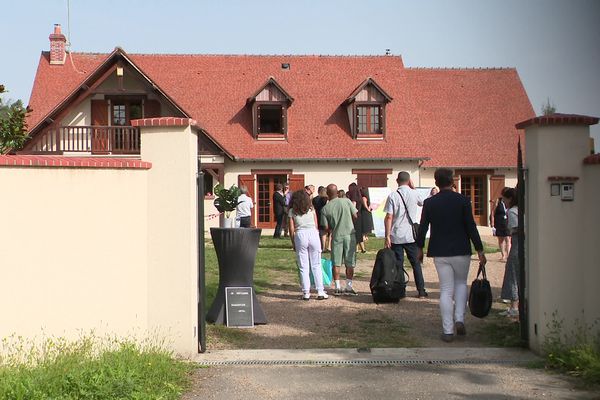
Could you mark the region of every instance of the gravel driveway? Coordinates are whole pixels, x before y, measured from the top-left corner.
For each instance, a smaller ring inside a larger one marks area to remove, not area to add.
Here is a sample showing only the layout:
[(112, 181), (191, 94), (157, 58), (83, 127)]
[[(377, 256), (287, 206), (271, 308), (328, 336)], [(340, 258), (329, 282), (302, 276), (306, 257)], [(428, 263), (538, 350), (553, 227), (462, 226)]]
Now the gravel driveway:
[[(423, 271), (429, 298), (417, 299), (412, 275), (407, 290), (407, 297), (398, 304), (373, 304), (369, 289), (369, 282), (373, 261), (359, 259), (354, 287), (360, 295), (355, 297), (345, 296), (336, 297), (330, 294), (329, 299), (320, 302), (313, 298), (309, 301), (300, 301), (301, 294), (297, 281), (289, 282), (289, 274), (282, 274), (280, 278), (274, 278), (268, 288), (258, 296), (268, 320), (268, 324), (235, 333), (244, 338), (236, 344), (209, 337), (208, 348), (212, 350), (240, 348), (290, 348), (357, 347), (436, 347), (440, 345), (441, 321), (439, 313), (439, 287), (437, 274), (431, 258), (425, 258)], [(467, 347), (490, 346), (480, 331), (495, 318), (479, 319), (466, 314), (467, 337), (444, 346)], [(488, 254), (487, 274), (492, 286), (495, 299), (499, 294), (506, 263), (500, 262), (500, 253)], [(477, 258), (473, 256), (468, 283), (475, 278), (478, 264)], [(493, 314), (506, 307), (495, 302)], [(494, 237), (486, 239), (493, 243)], [(377, 249), (370, 249), (374, 254)]]

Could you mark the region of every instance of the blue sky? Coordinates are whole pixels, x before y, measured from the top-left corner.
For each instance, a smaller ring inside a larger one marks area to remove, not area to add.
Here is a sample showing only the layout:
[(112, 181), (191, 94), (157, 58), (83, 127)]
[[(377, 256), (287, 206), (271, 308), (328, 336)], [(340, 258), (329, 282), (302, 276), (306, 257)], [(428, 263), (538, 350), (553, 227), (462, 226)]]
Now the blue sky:
[[(550, 98), (560, 112), (600, 116), (600, 0), (502, 0), (423, 1), (377, 0), (364, 1), (344, 0), (296, 0), (292, 1), (256, 0), (219, 1), (183, 0), (70, 0), (70, 37), (73, 51), (108, 52), (118, 45), (131, 53), (293, 54), (383, 54), (388, 47), (394, 55), (401, 55), (407, 67), (516, 67), (535, 110), (539, 115), (543, 103)], [(40, 52), (49, 48), (48, 36), (56, 22), (62, 24), (64, 33), (68, 33), (67, 0), (2, 1), (3, 56), (0, 60), (0, 80), (10, 92), (6, 97), (28, 101)], [(596, 126), (591, 129), (600, 149), (600, 127)]]

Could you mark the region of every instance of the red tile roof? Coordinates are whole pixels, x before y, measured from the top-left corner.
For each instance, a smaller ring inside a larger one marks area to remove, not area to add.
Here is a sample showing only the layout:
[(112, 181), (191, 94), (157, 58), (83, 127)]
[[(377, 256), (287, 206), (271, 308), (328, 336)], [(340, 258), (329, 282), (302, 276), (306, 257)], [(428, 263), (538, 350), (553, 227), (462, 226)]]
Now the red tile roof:
[(573, 114), (567, 114), (555, 113), (550, 115), (531, 118), (515, 125), (519, 129), (524, 129), (530, 126), (535, 125), (594, 125), (599, 122), (599, 118), (589, 116)]
[[(156, 84), (207, 131), (235, 159), (257, 160), (288, 159), (405, 159), (432, 158), (425, 165), (459, 167), (503, 167), (516, 165), (516, 145), (519, 131), (515, 127), (515, 123), (535, 115), (516, 71), (511, 69), (405, 69), (400, 57), (388, 56), (286, 56), (166, 55), (128, 54), (129, 58)], [(107, 55), (74, 53), (64, 66), (49, 66), (47, 53), (42, 53), (30, 103), (33, 110), (28, 124), (32, 128), (46, 116), (88, 76), (75, 71), (73, 66), (89, 74), (106, 59)], [(360, 141), (351, 138), (348, 118), (344, 102), (357, 86), (371, 76), (393, 100), (386, 107), (386, 138), (382, 141)], [(256, 141), (251, 134), (252, 115), (245, 101), (272, 76), (294, 100), (288, 111), (288, 141)], [(290, 69), (282, 69), (282, 63), (290, 63)]]

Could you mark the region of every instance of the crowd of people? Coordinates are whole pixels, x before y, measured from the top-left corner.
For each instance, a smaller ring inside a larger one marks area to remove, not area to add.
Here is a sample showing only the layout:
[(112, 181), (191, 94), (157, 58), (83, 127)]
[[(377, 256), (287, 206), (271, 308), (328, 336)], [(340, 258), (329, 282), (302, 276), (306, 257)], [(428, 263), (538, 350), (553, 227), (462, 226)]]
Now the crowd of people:
[[(480, 265), (486, 266), (487, 260), (482, 242), (473, 217), (470, 199), (457, 192), (453, 179), (453, 170), (439, 167), (434, 174), (436, 187), (432, 189), (427, 199), (422, 199), (412, 183), (410, 175), (406, 170), (399, 173), (396, 180), (398, 188), (389, 195), (384, 206), (385, 247), (394, 251), (398, 265), (403, 265), (405, 253), (411, 265), (418, 298), (428, 298), (422, 271), (423, 253), (427, 233), (431, 232), (426, 256), (432, 257), (439, 278), (442, 325), (441, 340), (451, 342), (455, 335), (466, 335), (465, 316), (468, 294), (467, 281), (472, 253), (471, 242), (476, 250)], [(288, 185), (277, 184), (273, 199), (273, 209), (276, 219), (274, 238), (289, 237), (297, 256), (303, 300), (311, 299), (311, 270), (318, 300), (328, 299), (321, 268), (321, 253), (330, 252), (335, 296), (346, 295), (357, 296), (353, 281), (357, 251), (366, 252), (365, 243), (368, 235), (374, 228), (368, 191), (352, 183), (345, 192), (332, 183), (326, 187), (320, 186), (317, 191), (313, 185), (308, 185), (303, 189), (291, 193)], [(517, 191), (512, 188), (503, 188), (501, 197), (493, 203), (490, 220), (501, 251), (501, 260), (506, 262), (501, 298), (511, 304), (503, 314), (512, 317), (518, 317), (518, 251), (516, 238), (518, 223)], [(247, 196), (247, 188), (241, 187), (242, 195), (238, 211), (242, 213), (239, 226), (248, 226), (252, 202)], [(345, 267), (345, 284), (341, 285), (341, 267)], [(422, 207), (421, 218), (417, 221), (418, 207)]]

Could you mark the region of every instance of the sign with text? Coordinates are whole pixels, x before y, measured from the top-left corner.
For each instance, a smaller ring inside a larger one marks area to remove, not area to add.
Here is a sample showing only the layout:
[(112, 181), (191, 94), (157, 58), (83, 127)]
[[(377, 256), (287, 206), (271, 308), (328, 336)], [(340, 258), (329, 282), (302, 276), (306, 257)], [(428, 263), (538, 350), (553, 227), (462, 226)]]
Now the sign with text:
[(252, 287), (226, 287), (225, 290), (226, 316), (226, 323), (228, 327), (254, 327), (253, 304)]

